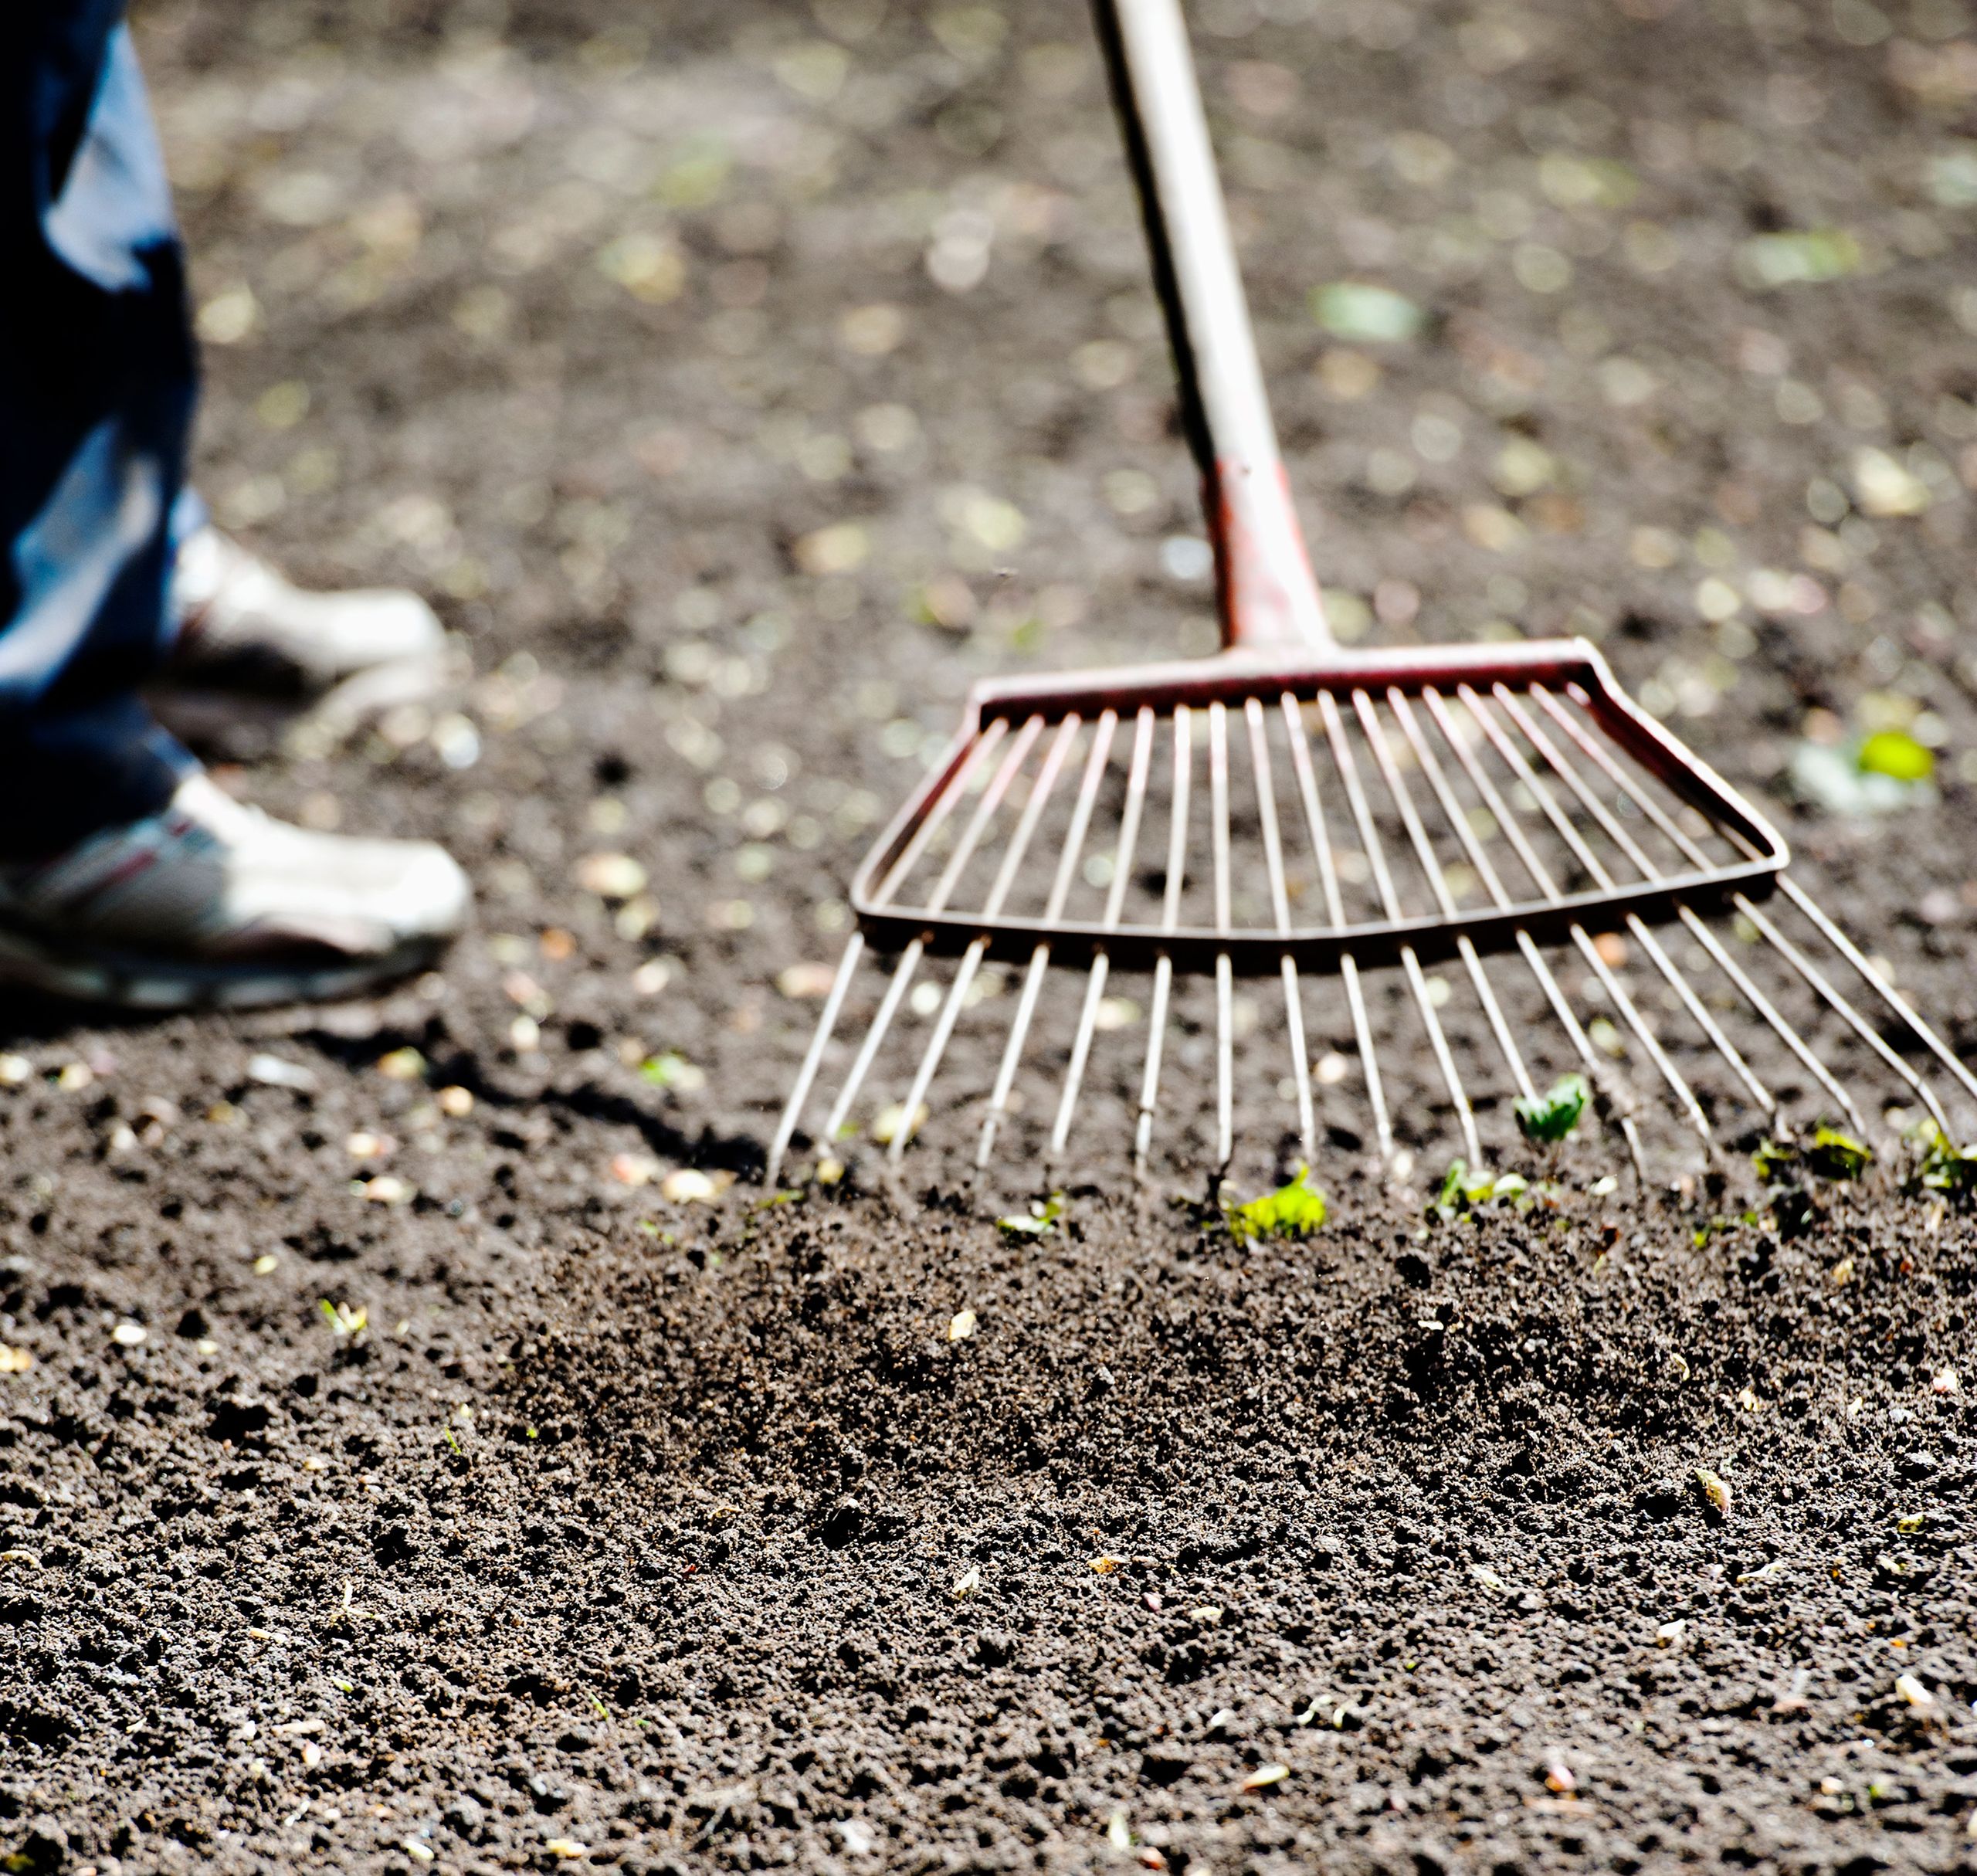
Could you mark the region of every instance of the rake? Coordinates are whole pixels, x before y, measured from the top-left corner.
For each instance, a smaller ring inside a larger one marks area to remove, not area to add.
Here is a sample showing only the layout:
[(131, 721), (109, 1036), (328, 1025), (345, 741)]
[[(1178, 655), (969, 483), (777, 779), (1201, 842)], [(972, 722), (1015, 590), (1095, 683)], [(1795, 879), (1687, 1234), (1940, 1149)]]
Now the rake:
[[(1583, 639), (1385, 650), (1341, 647), (1332, 637), (1300, 531), (1267, 402), (1178, 0), (1097, 0), (1095, 12), (1144, 216), (1213, 550), (1222, 650), (1205, 660), (978, 684), (956, 737), (859, 868), (851, 894), (859, 928), (848, 943), (770, 1148), (766, 1177), (775, 1184), (867, 958), (894, 960), (819, 1137), (846, 1134), (904, 1008), (930, 1023), (889, 1132), (894, 1162), (916, 1131), (961, 1017), (1006, 965), (1020, 978), (974, 1155), (986, 1167), (1011, 1117), (1050, 973), (1085, 974), (1045, 1150), (1064, 1152), (1117, 972), (1151, 975), (1144, 1053), (1121, 1077), (1139, 1171), (1147, 1170), (1181, 979), (1212, 980), (1213, 1168), (1226, 1169), (1234, 1149), (1239, 979), (1277, 979), (1297, 1147), (1309, 1163), (1321, 1137), (1303, 979), (1336, 982), (1331, 1022), (1351, 1051), (1378, 1161), (1396, 1162), (1395, 1111), (1375, 1030), (1407, 1021), (1419, 1036), (1470, 1165), (1485, 1163), (1477, 1107), (1534, 1098), (1551, 1068), (1580, 1072), (1643, 1179), (1640, 1070), (1689, 1131), (1713, 1145), (1726, 1118), (1783, 1125), (1766, 1057), (1824, 1113), (1863, 1129), (1862, 1108), (1806, 1028), (1891, 1074), (1947, 1135), (1952, 1126), (1933, 1084), (1895, 1045), (1921, 1052), (1977, 1101), (1977, 1080), (1867, 956), (1786, 872), (1786, 846), (1755, 809), (1619, 690), (1597, 648)], [(1465, 1028), (1443, 1014), (1461, 985), (1481, 1020)], [(1344, 1080), (1351, 1058), (1333, 1052), (1319, 1066), (1326, 1088)], [(944, 958), (959, 959), (944, 992), (921, 972)], [(1836, 975), (1863, 986), (1877, 1021), (1840, 989)], [(1328, 1138), (1365, 1138), (1326, 1119)]]

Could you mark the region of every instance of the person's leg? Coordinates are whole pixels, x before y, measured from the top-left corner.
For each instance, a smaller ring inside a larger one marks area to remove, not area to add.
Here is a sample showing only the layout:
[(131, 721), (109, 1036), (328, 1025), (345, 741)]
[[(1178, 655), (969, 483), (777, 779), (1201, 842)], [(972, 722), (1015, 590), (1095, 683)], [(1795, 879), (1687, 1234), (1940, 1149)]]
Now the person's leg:
[(168, 648), (168, 521), (180, 492), (196, 381), (181, 264), (160, 153), (119, 0), (58, 0), (0, 11), (0, 860), (55, 853), (100, 828), (155, 812), (195, 766), (149, 719), (134, 695)]
[(0, 0), (0, 982), (130, 1006), (250, 1002), (350, 993), (430, 961), (463, 925), (471, 893), (456, 863), (429, 843), (351, 839), (285, 826), (229, 799), (143, 709), (136, 687), (158, 669), (178, 634), (168, 587), (195, 379), (181, 260), (161, 161), (119, 0)]

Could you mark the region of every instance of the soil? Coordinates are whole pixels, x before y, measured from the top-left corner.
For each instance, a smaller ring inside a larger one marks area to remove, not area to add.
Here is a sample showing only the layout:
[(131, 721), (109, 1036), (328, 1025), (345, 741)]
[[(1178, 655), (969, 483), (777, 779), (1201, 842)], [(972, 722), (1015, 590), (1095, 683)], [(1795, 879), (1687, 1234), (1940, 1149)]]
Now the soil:
[[(1689, 1155), (1643, 1192), (1598, 1142), (1520, 1164), (1552, 1189), (1443, 1219), (1422, 1203), (1452, 1144), (1419, 1063), (1396, 1068), (1417, 1189), (1382, 1186), (1333, 1121), (1317, 1236), (1239, 1243), (1204, 1203), (1185, 1128), (1142, 1193), (1109, 1082), (1050, 1229), (1004, 1231), (995, 1213), (1045, 1192), (1025, 1154), (978, 1191), (931, 1145), (900, 1189), (863, 1166), (773, 1199), (753, 1181), (819, 988), (845, 931), (844, 881), (977, 674), (1203, 648), (1206, 597), (1139, 232), (1083, 18), (1045, 5), (353, 5), (161, 1), (138, 22), (192, 252), (210, 374), (201, 473), (222, 521), (310, 582), (404, 581), (433, 595), (481, 675), (453, 697), (237, 738), (229, 785), (314, 824), (443, 835), (475, 873), (482, 924), (439, 974), (360, 1006), (137, 1022), (12, 1006), (5, 1075), (0, 1392), (0, 1840), (18, 1869), (947, 1868), (1954, 1870), (1976, 1856), (1971, 1216), (1903, 1185), (1886, 1132), (1866, 1179), (1762, 1188), (1741, 1152)], [(1568, 628), (1601, 637), (1623, 682), (1780, 816), (1816, 884), (1960, 1045), (1975, 1044), (1969, 572), (1972, 46), (1958, 5), (1496, 6), (1203, 0), (1197, 37), (1288, 453), (1322, 573), (1399, 641)], [(1835, 819), (1782, 791), (1796, 739), (1896, 721), (1941, 745), (1935, 796), (1874, 823)], [(1305, 296), (1340, 278), (1391, 285), (1431, 315), (1411, 342), (1328, 338)], [(1284, 1172), (1281, 1104), (1245, 1083), (1242, 1192)], [(967, 1074), (993, 1063), (994, 1025), (956, 1045)], [(1837, 274), (1766, 287), (1757, 267)]]

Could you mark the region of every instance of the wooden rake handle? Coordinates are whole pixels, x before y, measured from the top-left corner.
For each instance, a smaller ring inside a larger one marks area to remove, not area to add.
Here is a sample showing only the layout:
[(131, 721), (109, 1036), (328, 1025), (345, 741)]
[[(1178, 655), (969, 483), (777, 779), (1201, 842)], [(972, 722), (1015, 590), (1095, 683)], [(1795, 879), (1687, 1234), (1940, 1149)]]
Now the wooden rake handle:
[(1219, 611), (1225, 648), (1314, 652), (1334, 647), (1295, 513), (1267, 396), (1179, 0), (1094, 0), (1094, 14), (1146, 224), (1155, 280), (1175, 358), (1184, 426), (1202, 477), (1204, 511), (1216, 558)]

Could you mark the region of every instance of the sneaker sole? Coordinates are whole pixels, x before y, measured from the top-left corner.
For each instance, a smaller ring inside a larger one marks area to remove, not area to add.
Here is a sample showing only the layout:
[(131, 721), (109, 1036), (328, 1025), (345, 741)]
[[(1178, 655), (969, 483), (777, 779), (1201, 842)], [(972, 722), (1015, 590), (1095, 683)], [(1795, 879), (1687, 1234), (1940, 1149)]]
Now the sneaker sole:
[(262, 962), (222, 965), (163, 959), (70, 942), (56, 946), (16, 927), (0, 926), (0, 982), (80, 1002), (128, 1009), (161, 1012), (205, 1008), (239, 1009), (300, 1002), (333, 1001), (361, 994), (424, 969), (444, 953), (449, 941), (432, 938), (406, 943), (381, 957), (358, 962), (286, 967)]

